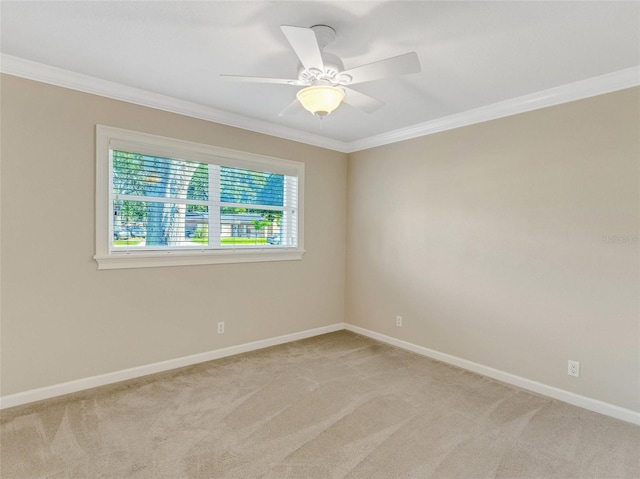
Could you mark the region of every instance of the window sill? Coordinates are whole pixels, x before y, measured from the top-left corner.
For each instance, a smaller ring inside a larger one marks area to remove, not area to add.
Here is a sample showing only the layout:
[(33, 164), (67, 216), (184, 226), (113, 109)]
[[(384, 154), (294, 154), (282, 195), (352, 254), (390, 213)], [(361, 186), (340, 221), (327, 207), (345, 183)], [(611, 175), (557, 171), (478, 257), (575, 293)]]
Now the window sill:
[(148, 252), (133, 252), (129, 251), (115, 252), (108, 255), (97, 255), (93, 258), (98, 262), (98, 270), (157, 267), (202, 265), (213, 264), (278, 261), (301, 260), (305, 250), (289, 248), (274, 248), (267, 250), (260, 249), (228, 250), (167, 251), (161, 252), (156, 251)]

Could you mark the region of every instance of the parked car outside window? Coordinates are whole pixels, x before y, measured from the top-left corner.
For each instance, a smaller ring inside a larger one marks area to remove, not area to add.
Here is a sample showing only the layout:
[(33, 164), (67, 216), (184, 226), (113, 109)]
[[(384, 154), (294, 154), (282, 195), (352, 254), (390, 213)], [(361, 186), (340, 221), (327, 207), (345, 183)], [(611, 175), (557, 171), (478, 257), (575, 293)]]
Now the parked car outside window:
[(278, 234), (271, 236), (267, 237), (267, 242), (268, 244), (277, 245), (281, 244), (281, 235), (279, 234)]
[(117, 231), (114, 231), (114, 239), (117, 240), (127, 240), (131, 238), (131, 233), (125, 229)]

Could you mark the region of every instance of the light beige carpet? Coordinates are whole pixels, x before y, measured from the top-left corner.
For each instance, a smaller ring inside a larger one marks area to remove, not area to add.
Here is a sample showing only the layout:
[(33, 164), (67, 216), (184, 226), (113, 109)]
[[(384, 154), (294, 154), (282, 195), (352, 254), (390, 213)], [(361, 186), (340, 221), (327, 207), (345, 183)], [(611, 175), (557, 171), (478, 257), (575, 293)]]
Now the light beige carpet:
[(552, 400), (343, 331), (334, 333), (35, 404), (6, 410), (1, 415), (1, 475), (2, 479), (35, 478), (146, 478), (150, 479), (177, 478), (445, 478), (640, 478), (640, 427)]

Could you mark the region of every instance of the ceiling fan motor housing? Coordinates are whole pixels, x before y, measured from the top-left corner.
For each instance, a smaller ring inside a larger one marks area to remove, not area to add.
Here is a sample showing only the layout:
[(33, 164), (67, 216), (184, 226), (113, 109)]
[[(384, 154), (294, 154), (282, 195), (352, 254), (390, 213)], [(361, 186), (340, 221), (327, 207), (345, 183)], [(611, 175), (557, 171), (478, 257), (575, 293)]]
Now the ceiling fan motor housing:
[(336, 55), (324, 51), (325, 47), (335, 39), (336, 33), (332, 27), (325, 25), (315, 25), (309, 28), (315, 33), (323, 64), (323, 70), (312, 68), (307, 70), (300, 62), (298, 65), (298, 78), (301, 83), (311, 85), (319, 84), (342, 85), (348, 84), (351, 80), (350, 75), (340, 75), (344, 68), (342, 60)]
[(298, 79), (302, 82), (312, 84), (316, 81), (321, 80), (327, 81), (332, 84), (346, 84), (352, 79), (347, 75), (339, 75), (344, 69), (343, 61), (337, 56), (333, 54), (325, 52), (321, 52), (324, 69), (323, 71), (314, 68), (307, 70), (300, 62), (298, 66)]

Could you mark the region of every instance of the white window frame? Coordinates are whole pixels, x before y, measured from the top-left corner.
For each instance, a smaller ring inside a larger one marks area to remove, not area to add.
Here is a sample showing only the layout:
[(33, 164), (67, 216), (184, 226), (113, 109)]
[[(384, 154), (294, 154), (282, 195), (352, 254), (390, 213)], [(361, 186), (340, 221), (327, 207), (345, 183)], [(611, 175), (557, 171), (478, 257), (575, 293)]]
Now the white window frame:
[[(304, 163), (239, 151), (96, 124), (96, 253), (94, 257), (100, 269), (113, 269), (251, 262), (301, 260), (304, 253)], [(296, 246), (249, 246), (243, 245), (222, 247), (214, 249), (209, 246), (182, 248), (167, 248), (160, 250), (148, 250), (132, 248), (111, 248), (113, 235), (111, 219), (112, 204), (110, 150), (121, 150), (145, 155), (184, 160), (258, 171), (263, 171), (297, 177), (297, 200), (292, 199), (297, 209), (294, 213), (295, 224), (291, 226), (296, 237)]]

